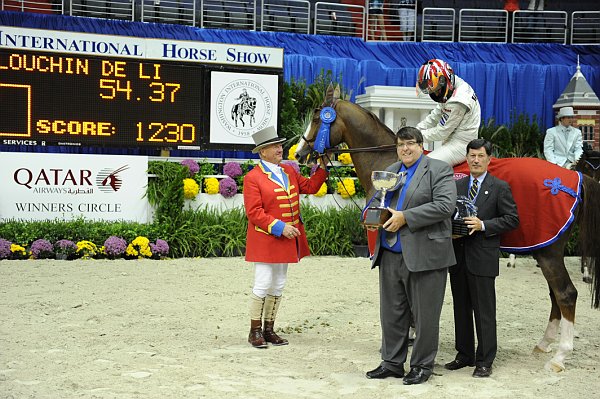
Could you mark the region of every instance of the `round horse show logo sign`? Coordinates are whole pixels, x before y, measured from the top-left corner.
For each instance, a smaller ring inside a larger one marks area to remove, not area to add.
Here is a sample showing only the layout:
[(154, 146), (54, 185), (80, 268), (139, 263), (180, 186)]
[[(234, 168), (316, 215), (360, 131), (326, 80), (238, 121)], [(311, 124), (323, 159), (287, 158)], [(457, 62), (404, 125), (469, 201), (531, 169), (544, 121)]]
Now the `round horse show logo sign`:
[(226, 132), (236, 137), (246, 138), (270, 125), (273, 115), (273, 102), (269, 93), (263, 85), (250, 79), (239, 79), (229, 82), (219, 93), (216, 100), (217, 103), (216, 112), (219, 122)]

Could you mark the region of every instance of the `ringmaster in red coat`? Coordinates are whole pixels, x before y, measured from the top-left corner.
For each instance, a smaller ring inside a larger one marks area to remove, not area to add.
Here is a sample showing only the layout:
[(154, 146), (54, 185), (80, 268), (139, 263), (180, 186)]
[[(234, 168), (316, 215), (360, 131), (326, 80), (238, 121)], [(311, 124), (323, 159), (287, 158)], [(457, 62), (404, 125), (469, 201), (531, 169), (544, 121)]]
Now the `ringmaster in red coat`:
[[(287, 276), (288, 263), (296, 263), (305, 256), (311, 255), (300, 213), (300, 194), (313, 194), (318, 191), (328, 176), (327, 171), (319, 167), (312, 177), (307, 178), (298, 173), (291, 165), (281, 164), (283, 157), (282, 143), (286, 139), (278, 137), (275, 128), (268, 127), (252, 135), (256, 146), (252, 151), (259, 154), (261, 160), (244, 178), (243, 192), (245, 209), (248, 221), (245, 261), (254, 262), (255, 268), (255, 276), (250, 308), (251, 326), (248, 342), (256, 348), (266, 348), (268, 343), (275, 345), (287, 345), (288, 341), (278, 336), (273, 328)], [(264, 329), (261, 323), (264, 317)]]

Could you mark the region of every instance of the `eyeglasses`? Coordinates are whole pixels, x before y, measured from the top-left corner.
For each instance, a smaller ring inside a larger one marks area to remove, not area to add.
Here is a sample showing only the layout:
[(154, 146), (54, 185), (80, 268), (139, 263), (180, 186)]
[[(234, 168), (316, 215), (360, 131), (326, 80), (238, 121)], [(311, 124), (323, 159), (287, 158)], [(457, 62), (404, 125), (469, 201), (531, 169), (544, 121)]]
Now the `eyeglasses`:
[(396, 147), (399, 148), (405, 148), (403, 147), (409, 148), (413, 148), (421, 143), (414, 141), (408, 141), (410, 142), (398, 143), (397, 142)]

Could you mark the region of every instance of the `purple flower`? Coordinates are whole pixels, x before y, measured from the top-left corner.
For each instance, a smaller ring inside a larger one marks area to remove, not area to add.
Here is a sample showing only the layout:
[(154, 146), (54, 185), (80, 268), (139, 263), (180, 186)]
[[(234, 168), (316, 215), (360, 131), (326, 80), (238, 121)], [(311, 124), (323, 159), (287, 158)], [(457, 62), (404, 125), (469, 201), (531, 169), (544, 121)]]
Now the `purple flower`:
[(223, 173), (228, 176), (232, 178), (235, 178), (241, 175), (242, 175), (243, 172), (239, 163), (235, 162), (227, 162), (223, 167)]
[(185, 159), (180, 162), (180, 164), (187, 167), (189, 171), (191, 176), (195, 175), (200, 169), (200, 168), (197, 162), (191, 159)]
[(291, 166), (295, 169), (298, 174), (300, 174), (300, 168), (298, 164), (298, 162), (289, 160), (284, 160), (280, 163), (283, 163)]
[(54, 256), (53, 245), (48, 240), (42, 239), (38, 239), (32, 243), (30, 249), (32, 255), (34, 259), (41, 259), (50, 258)]
[(104, 249), (106, 254), (111, 257), (118, 257), (124, 254), (127, 247), (127, 242), (123, 238), (116, 236), (111, 236), (105, 240), (104, 245)]
[(0, 259), (5, 259), (9, 258), (12, 254), (10, 248), (11, 250), (11, 246), (12, 242), (9, 241), (4, 239), (0, 238)]
[(164, 240), (160, 239), (157, 239), (155, 245), (154, 243), (150, 243), (149, 245), (151, 249), (154, 258), (155, 257), (160, 258), (160, 257), (168, 255), (169, 249), (168, 243)]
[(238, 189), (237, 184), (231, 177), (228, 177), (221, 180), (220, 179), (219, 186), (219, 191), (221, 195), (227, 198), (233, 197), (237, 192)]
[(54, 245), (54, 247), (57, 253), (61, 254), (65, 254), (69, 255), (75, 253), (76, 249), (77, 251), (77, 246), (74, 242), (69, 240), (64, 239), (57, 241)]

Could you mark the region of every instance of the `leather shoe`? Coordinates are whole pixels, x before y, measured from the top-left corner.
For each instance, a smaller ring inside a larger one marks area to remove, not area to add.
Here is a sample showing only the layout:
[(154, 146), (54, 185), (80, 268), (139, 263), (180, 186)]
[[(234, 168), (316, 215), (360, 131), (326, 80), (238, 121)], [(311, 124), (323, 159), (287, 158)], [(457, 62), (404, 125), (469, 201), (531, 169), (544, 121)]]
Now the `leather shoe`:
[(408, 374), (404, 377), (403, 382), (404, 385), (409, 385), (420, 384), (425, 382), (429, 379), (430, 375), (425, 369), (418, 367), (413, 367)]
[(380, 365), (380, 366), (373, 370), (369, 371), (366, 373), (366, 377), (370, 379), (384, 379), (389, 377), (398, 378), (402, 378), (404, 375), (404, 371), (400, 374), (388, 369), (383, 366)]
[(465, 367), (472, 367), (475, 365), (472, 363), (468, 363), (458, 359), (457, 359), (445, 364), (444, 367), (449, 370), (456, 370), (461, 369)]
[(474, 371), (473, 373), (473, 377), (482, 378), (489, 377), (492, 373), (492, 367), (478, 366), (476, 366)]

